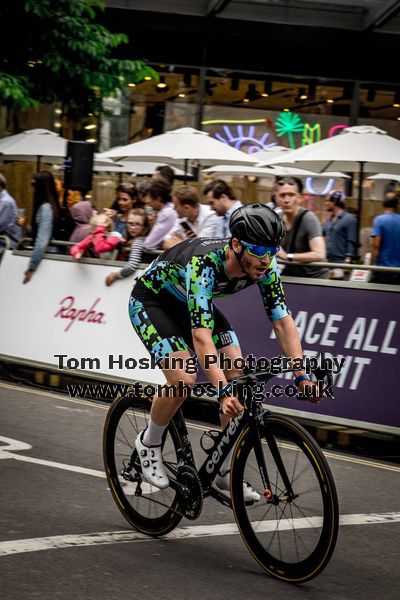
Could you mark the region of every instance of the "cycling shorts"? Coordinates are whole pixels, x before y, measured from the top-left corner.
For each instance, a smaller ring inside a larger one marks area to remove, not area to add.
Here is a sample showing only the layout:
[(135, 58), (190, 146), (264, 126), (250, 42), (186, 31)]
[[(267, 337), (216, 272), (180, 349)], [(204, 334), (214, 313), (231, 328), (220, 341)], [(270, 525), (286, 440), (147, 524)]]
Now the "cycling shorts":
[[(173, 352), (193, 349), (192, 331), (188, 309), (186, 304), (171, 296), (167, 298), (154, 293), (139, 282), (134, 287), (129, 303), (129, 315), (135, 331), (144, 344), (148, 351), (154, 358), (157, 364)], [(229, 345), (239, 345), (238, 338), (224, 314), (214, 305), (214, 326), (212, 336), (217, 351)]]

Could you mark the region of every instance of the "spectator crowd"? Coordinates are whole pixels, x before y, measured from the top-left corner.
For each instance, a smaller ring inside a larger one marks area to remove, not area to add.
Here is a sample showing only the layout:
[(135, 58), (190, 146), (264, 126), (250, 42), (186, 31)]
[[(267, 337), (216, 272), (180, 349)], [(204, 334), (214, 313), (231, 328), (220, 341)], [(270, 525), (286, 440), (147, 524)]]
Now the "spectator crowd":
[[(183, 241), (197, 237), (229, 238), (229, 220), (234, 211), (243, 204), (225, 180), (215, 179), (205, 186), (201, 193), (193, 186), (174, 182), (174, 170), (168, 166), (159, 166), (151, 178), (145, 181), (120, 183), (117, 188), (113, 205), (98, 213), (89, 200), (84, 199), (84, 190), (73, 204), (63, 205), (53, 175), (48, 171), (38, 171), (32, 179), (32, 222), (28, 227), (18, 210), (15, 200), (8, 191), (5, 177), (0, 174), (0, 235), (8, 237), (11, 248), (16, 246), (22, 237), (31, 236), (33, 247), (31, 256), (22, 283), (29, 283), (46, 252), (69, 252), (75, 261), (85, 258), (111, 258), (125, 263), (124, 267), (110, 272), (104, 281), (107, 286), (132, 275), (144, 259), (149, 259), (148, 254), (168, 249)], [(321, 222), (313, 211), (304, 208), (302, 180), (292, 177), (276, 178), (270, 206), (280, 214), (287, 232), (277, 257), (284, 275), (300, 277), (347, 279), (350, 273), (343, 265), (358, 261), (360, 251), (357, 218), (350, 210), (346, 210), (346, 198), (341, 191), (333, 191), (327, 195), (324, 203), (325, 215)], [(368, 232), (366, 246), (371, 248), (371, 263), (378, 266), (400, 267), (400, 216), (398, 212), (399, 194), (386, 194), (383, 203), (383, 213), (374, 219)], [(372, 275), (372, 282), (400, 284), (400, 276), (395, 273), (377, 272)], [(50, 240), (67, 240), (74, 244), (66, 248), (55, 245)], [(340, 267), (328, 269), (315, 263), (321, 262), (337, 263)], [(0, 247), (5, 242), (0, 238)]]

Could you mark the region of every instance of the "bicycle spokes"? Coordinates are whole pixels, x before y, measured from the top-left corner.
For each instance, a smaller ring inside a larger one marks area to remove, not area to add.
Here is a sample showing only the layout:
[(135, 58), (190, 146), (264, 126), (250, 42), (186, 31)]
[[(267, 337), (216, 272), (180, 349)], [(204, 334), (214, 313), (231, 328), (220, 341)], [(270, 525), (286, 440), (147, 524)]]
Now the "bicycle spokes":
[[(262, 443), (258, 445), (254, 435), (245, 436), (235, 457), (233, 469), (234, 473), (233, 485), (236, 492), (234, 499), (234, 511), (242, 536), (252, 553), (264, 568), (276, 577), (289, 581), (305, 581), (315, 576), (327, 563), (334, 547), (337, 531), (337, 502), (332, 477), (322, 453), (301, 427), (287, 419), (273, 416), (267, 418), (265, 427), (261, 429)], [(246, 506), (241, 498), (240, 483), (244, 478), (261, 496), (260, 501)], [(263, 462), (268, 467), (268, 485), (266, 490), (260, 465), (260, 448)]]

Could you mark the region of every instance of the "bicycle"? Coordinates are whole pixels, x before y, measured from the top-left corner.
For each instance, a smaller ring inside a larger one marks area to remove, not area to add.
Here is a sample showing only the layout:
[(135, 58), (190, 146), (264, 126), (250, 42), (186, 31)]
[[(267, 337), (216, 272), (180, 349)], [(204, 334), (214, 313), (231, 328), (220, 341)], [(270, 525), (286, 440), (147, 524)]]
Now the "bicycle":
[[(262, 401), (255, 399), (253, 391), (257, 382), (270, 380), (274, 376), (267, 372), (245, 374), (235, 380), (244, 409), (240, 416), (232, 419), (223, 431), (210, 430), (203, 433), (200, 444), (207, 456), (200, 468), (196, 467), (186, 424), (181, 409), (177, 412), (166, 430), (163, 440), (163, 459), (170, 478), (170, 486), (163, 490), (153, 487), (142, 479), (140, 464), (134, 444), (137, 433), (146, 426), (151, 402), (131, 395), (116, 398), (109, 409), (104, 427), (103, 448), (106, 476), (113, 498), (124, 517), (137, 530), (151, 536), (162, 536), (172, 531), (184, 517), (193, 521), (200, 516), (205, 498), (209, 496), (232, 508), (239, 531), (250, 553), (267, 573), (280, 580), (293, 583), (304, 583), (317, 576), (327, 565), (334, 550), (338, 533), (339, 511), (335, 484), (328, 464), (320, 448), (308, 432), (299, 424), (287, 417), (272, 413), (262, 406)], [(212, 484), (226, 456), (234, 446), (231, 462), (230, 498), (214, 488)], [(259, 502), (244, 502), (242, 481), (248, 481), (261, 496)], [(323, 381), (332, 381), (330, 372), (319, 373)], [(212, 444), (208, 449), (206, 439)]]

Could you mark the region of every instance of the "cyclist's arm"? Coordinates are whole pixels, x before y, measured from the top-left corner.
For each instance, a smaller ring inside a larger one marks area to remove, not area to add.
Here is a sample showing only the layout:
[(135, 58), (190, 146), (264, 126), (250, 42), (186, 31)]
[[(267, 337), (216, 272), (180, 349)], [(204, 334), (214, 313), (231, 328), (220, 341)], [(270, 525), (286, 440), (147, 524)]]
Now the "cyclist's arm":
[(276, 259), (273, 259), (267, 271), (258, 283), (258, 285), (262, 298), (265, 310), (270, 321), (274, 321), (283, 318), (289, 314), (280, 275), (280, 271)]
[[(303, 359), (303, 354), (300, 339), (293, 319), (289, 313), (286, 303), (284, 292), (281, 281), (279, 268), (275, 259), (271, 263), (270, 267), (267, 272), (258, 283), (267, 315), (273, 324), (274, 331), (284, 355), (292, 359)], [(299, 385), (299, 389), (303, 392), (308, 382), (302, 380)], [(305, 374), (304, 369), (293, 372), (296, 377)], [(308, 398), (313, 402), (313, 398)]]
[[(223, 370), (218, 367), (218, 364), (211, 364), (207, 370), (205, 367), (205, 355), (217, 355), (217, 351), (212, 338), (212, 330), (207, 328), (196, 328), (192, 330), (194, 349), (201, 367), (212, 385), (218, 389), (221, 389), (227, 385), (227, 380)], [(221, 400), (221, 412), (230, 417), (236, 417), (243, 411), (243, 407), (238, 399), (227, 392)]]
[[(294, 320), (290, 314), (285, 317), (273, 322), (273, 328), (280, 346), (284, 354), (291, 360), (303, 358), (303, 353), (301, 343)], [(307, 395), (307, 399), (314, 403), (319, 402), (319, 389), (316, 383), (314, 382), (303, 380), (298, 383), (299, 392), (305, 392), (308, 390), (312, 390), (312, 396)], [(307, 373), (304, 369), (294, 370), (294, 376), (296, 377)]]
[[(291, 315), (288, 315), (283, 318), (273, 322), (273, 328), (279, 344), (285, 356), (289, 357), (291, 359), (303, 359), (303, 353), (301, 344), (297, 329), (293, 319)], [(294, 376), (305, 374), (305, 370), (300, 370), (298, 371), (294, 371)]]
[(197, 355), (200, 366), (212, 385), (218, 388), (219, 385), (226, 386), (227, 381), (223, 370), (218, 367), (218, 364), (211, 364), (208, 369), (206, 369), (205, 356), (217, 356), (217, 350), (212, 338), (212, 330), (208, 328), (196, 328), (192, 330), (192, 334), (195, 353)]
[[(275, 334), (282, 350), (285, 356), (293, 359), (297, 358), (302, 359), (303, 354), (299, 336), (296, 327), (287, 307), (285, 296), (280, 276), (280, 271), (275, 259), (271, 263), (270, 267), (258, 284), (261, 293), (268, 318), (272, 321)], [(295, 372), (296, 376), (304, 373), (304, 371)]]

